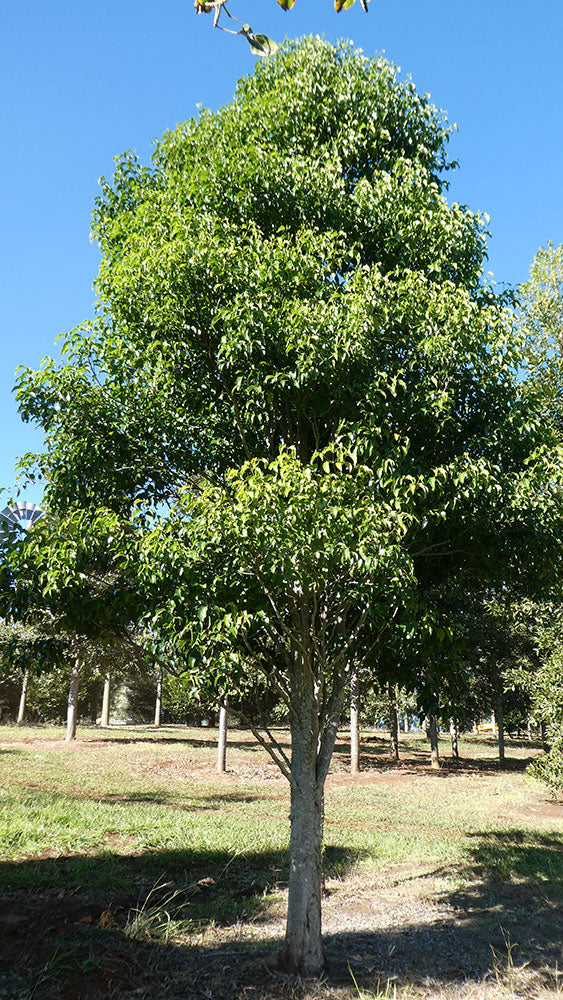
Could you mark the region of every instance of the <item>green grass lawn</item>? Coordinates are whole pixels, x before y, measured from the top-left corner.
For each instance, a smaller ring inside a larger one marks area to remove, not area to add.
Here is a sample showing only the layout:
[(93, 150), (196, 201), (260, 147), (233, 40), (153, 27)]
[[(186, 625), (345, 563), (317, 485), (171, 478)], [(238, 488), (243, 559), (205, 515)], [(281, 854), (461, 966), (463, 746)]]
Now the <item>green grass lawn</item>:
[(368, 731), (363, 740), (363, 771), (356, 779), (347, 774), (347, 733), (339, 742), (326, 792), (324, 921), (331, 975), (322, 987), (270, 981), (261, 957), (283, 933), (289, 828), (288, 785), (247, 732), (231, 731), (226, 776), (215, 774), (215, 731), (174, 727), (80, 728), (77, 742), (65, 745), (58, 727), (0, 727), (0, 932), (4, 912), (4, 976), (0, 975), (0, 997), (60, 1000), (151, 996), (157, 981), (167, 983), (165, 996), (226, 998), (295, 996), (358, 997), (348, 965), (365, 996), (396, 992), (397, 997), (547, 996), (558, 987), (562, 958), (563, 809), (524, 769), (538, 749), (524, 741), (508, 741), (507, 768), (498, 770), (493, 739), (469, 736), (461, 741), (461, 765), (453, 764), (444, 738), (442, 771), (431, 772), (426, 744), (420, 733), (402, 737), (402, 761), (391, 765), (384, 735)]

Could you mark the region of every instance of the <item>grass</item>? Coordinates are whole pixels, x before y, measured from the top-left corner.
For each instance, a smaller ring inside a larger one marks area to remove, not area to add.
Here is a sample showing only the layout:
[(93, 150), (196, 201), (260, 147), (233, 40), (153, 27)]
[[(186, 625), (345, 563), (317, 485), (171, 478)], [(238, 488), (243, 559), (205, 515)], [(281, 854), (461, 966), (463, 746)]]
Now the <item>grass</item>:
[[(214, 731), (173, 727), (81, 729), (76, 744), (66, 746), (57, 727), (0, 727), (0, 942), (0, 958), (10, 971), (0, 979), (0, 997), (60, 1000), (141, 997), (165, 981), (167, 998), (211, 996), (216, 1000), (281, 997), (381, 997), (414, 998), (539, 997), (559, 986), (563, 860), (562, 810), (524, 770), (536, 750), (525, 741), (508, 741), (508, 768), (498, 770), (492, 738), (470, 737), (461, 741), (461, 766), (448, 761), (447, 740), (443, 741), (444, 768), (438, 774), (429, 770), (427, 746), (419, 734), (402, 737), (403, 758), (398, 768), (389, 762), (385, 738), (368, 732), (363, 745), (364, 770), (357, 780), (347, 775), (347, 733), (339, 742), (326, 792), (324, 921), (330, 978), (318, 987), (275, 979), (261, 958), (283, 932), (289, 827), (288, 786), (247, 732), (232, 731), (226, 776), (215, 775)], [(28, 973), (22, 973), (21, 953), (27, 956)]]

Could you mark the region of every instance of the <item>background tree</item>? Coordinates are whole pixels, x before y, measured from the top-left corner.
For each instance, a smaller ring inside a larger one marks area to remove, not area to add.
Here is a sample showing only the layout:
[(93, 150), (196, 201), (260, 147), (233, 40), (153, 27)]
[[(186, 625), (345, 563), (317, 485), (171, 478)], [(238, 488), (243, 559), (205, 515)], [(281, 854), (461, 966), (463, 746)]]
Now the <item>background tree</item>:
[(134, 622), (139, 594), (132, 581), (118, 575), (115, 562), (108, 547), (108, 519), (103, 517), (88, 523), (83, 514), (55, 517), (46, 513), (28, 534), (5, 533), (0, 540), (2, 559), (0, 565), (0, 605), (5, 622), (0, 638), (3, 663), (34, 675), (49, 674), (56, 669), (59, 676), (41, 684), (33, 683), (31, 703), (43, 717), (53, 718), (60, 714), (61, 677), (71, 675), (68, 690), (68, 739), (74, 738), (78, 715), (82, 712), (95, 722), (101, 707), (104, 678), (109, 670), (118, 678), (136, 665), (137, 670), (154, 660), (155, 652), (142, 644), (148, 640), (135, 635)]
[[(529, 374), (528, 383), (534, 385), (534, 392), (542, 398), (544, 420), (552, 426), (561, 439), (563, 435), (563, 246), (550, 243), (545, 247), (540, 248), (532, 261), (529, 279), (519, 289), (519, 323), (526, 345), (526, 360)], [(563, 787), (563, 754), (561, 701), (563, 697), (563, 678), (561, 672), (559, 613), (557, 609), (561, 602), (560, 593), (534, 607), (530, 628), (536, 647), (536, 654), (531, 661), (531, 669), (522, 668), (517, 680), (527, 691), (532, 701), (532, 712), (544, 729), (548, 754), (535, 768), (535, 772), (556, 788)]]

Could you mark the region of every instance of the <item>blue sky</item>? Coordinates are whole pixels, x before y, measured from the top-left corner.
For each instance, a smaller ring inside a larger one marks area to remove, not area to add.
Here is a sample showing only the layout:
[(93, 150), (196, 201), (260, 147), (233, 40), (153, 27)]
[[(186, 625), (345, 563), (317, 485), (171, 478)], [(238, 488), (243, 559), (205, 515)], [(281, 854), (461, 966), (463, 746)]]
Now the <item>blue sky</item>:
[[(196, 113), (197, 102), (214, 109), (230, 99), (238, 76), (251, 72), (255, 61), (245, 40), (213, 30), (209, 16), (195, 16), (191, 0), (55, 0), (30, 0), (3, 6), (3, 58), (0, 73), (4, 150), (0, 166), (2, 307), (0, 313), (1, 368), (0, 373), (0, 485), (13, 492), (15, 456), (41, 447), (40, 433), (20, 421), (13, 395), (14, 369), (22, 363), (37, 368), (45, 355), (56, 353), (54, 338), (92, 315), (92, 284), (98, 265), (97, 249), (89, 241), (90, 214), (100, 175), (111, 175), (114, 157), (130, 147), (148, 160), (153, 138)], [(384, 52), (460, 126), (450, 149), (461, 165), (451, 184), (450, 198), (490, 214), (492, 235), (489, 265), (498, 281), (516, 284), (526, 278), (531, 260), (539, 245), (563, 242), (563, 2), (554, 0), (373, 0), (366, 16), (359, 5), (337, 16), (330, 0), (297, 0), (293, 12), (283, 13), (274, 0), (231, 0), (232, 13), (278, 41), (306, 33), (322, 33), (330, 40), (348, 36), (369, 55)], [(39, 494), (28, 489), (25, 498), (39, 500)]]

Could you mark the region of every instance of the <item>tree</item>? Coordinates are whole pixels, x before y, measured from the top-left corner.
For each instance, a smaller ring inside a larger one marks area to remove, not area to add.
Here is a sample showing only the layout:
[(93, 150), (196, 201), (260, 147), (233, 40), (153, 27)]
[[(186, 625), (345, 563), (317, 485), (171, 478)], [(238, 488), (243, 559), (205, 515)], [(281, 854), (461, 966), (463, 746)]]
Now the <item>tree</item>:
[(321, 843), (325, 784), (349, 673), (366, 667), (393, 682), (380, 658), (386, 643), (406, 647), (413, 637), (437, 660), (445, 637), (424, 594), (450, 580), (493, 581), (558, 572), (560, 467), (551, 436), (522, 395), (517, 374), (519, 351), (503, 302), (483, 282), (484, 222), (444, 198), (449, 128), (441, 115), (387, 64), (315, 38), (288, 44), (238, 85), (233, 103), (164, 135), (148, 169), (126, 154), (96, 205), (94, 227), (102, 252), (97, 319), (66, 337), (67, 363), (20, 373), (18, 395), (23, 416), (44, 426), (48, 448), (34, 468), (47, 478), (47, 500), (53, 510), (81, 507), (84, 527), (99, 524), (122, 579), (136, 582), (145, 610), (144, 623), (225, 693), (252, 669), (289, 709), (291, 757), (268, 731), (260, 738), (291, 784), (291, 828), (288, 920), (281, 964), (292, 971), (317, 974), (323, 967), (321, 928)]
[[(155, 659), (152, 650), (142, 646), (132, 627), (137, 611), (138, 590), (116, 572), (117, 564), (107, 544), (108, 532), (108, 517), (95, 519), (89, 525), (83, 514), (54, 517), (46, 513), (28, 534), (5, 533), (0, 540), (0, 610), (6, 622), (0, 633), (0, 650), (3, 662), (33, 675), (64, 669), (72, 662), (68, 696), (67, 741), (75, 738), (79, 707), (79, 694), (83, 681), (91, 681), (94, 673), (96, 695), (101, 685), (100, 670), (104, 676), (113, 668), (115, 674), (121, 673), (126, 662)], [(46, 701), (57, 715), (56, 702), (52, 697)], [(95, 703), (93, 716), (95, 720), (98, 707)], [(88, 698), (93, 693), (88, 683)]]
[[(530, 382), (542, 395), (544, 420), (552, 426), (559, 437), (563, 437), (563, 245), (555, 246), (550, 243), (545, 247), (540, 248), (532, 261), (529, 279), (519, 289), (519, 322), (526, 344), (526, 357)], [(533, 713), (544, 729), (549, 753), (535, 765), (535, 773), (557, 789), (563, 788), (563, 676), (561, 668), (560, 615), (556, 606), (561, 604), (561, 592), (550, 597), (557, 604), (543, 602), (532, 610), (533, 624), (537, 654), (530, 670), (523, 670), (519, 678), (531, 698)]]
[(520, 654), (505, 671), (505, 683), (510, 691), (519, 693), (525, 697), (528, 717), (532, 719), (539, 728), (545, 753), (534, 761), (531, 772), (549, 784), (554, 791), (563, 789), (563, 614), (560, 597), (557, 604), (546, 601), (542, 603), (523, 601), (514, 612), (520, 631), (526, 639)]

